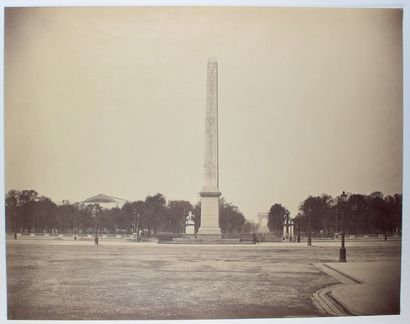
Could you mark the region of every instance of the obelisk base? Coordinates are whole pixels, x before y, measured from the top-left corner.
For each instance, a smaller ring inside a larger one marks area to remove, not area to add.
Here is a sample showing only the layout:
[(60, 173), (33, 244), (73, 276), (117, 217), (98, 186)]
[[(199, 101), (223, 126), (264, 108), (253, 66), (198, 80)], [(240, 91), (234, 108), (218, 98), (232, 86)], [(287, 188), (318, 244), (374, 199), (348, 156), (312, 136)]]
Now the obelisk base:
[(197, 237), (203, 240), (209, 240), (211, 241), (221, 239), (222, 237), (221, 231), (219, 225), (219, 196), (222, 194), (219, 192), (200, 192), (201, 200), (201, 226), (197, 233)]

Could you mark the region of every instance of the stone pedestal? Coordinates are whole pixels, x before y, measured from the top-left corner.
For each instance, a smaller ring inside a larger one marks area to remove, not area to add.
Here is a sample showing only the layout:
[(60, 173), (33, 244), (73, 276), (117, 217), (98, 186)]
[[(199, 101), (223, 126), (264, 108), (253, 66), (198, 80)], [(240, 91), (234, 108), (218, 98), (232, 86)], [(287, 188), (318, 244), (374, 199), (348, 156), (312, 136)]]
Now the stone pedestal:
[(191, 235), (195, 234), (195, 224), (190, 218), (187, 223), (185, 225), (185, 234), (191, 234)]
[(197, 234), (200, 235), (204, 234), (207, 236), (211, 235), (215, 235), (219, 238), (221, 238), (221, 231), (219, 225), (219, 196), (222, 194), (219, 192), (201, 192), (201, 226)]

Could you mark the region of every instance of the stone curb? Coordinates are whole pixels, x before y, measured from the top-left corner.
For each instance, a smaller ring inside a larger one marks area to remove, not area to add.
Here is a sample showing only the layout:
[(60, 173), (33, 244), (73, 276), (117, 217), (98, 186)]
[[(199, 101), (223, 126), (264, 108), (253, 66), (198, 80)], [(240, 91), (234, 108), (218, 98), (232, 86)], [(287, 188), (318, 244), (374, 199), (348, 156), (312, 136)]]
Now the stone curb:
[(365, 315), (352, 310), (349, 306), (344, 303), (345, 302), (331, 293), (337, 288), (352, 285), (359, 285), (363, 283), (362, 281), (333, 268), (328, 265), (320, 263), (312, 264), (321, 271), (324, 272), (335, 279), (341, 283), (341, 284), (329, 287), (322, 289), (315, 293), (312, 297), (314, 304), (318, 307), (321, 312), (336, 316), (352, 315), (357, 316)]
[(320, 312), (324, 314), (329, 314), (334, 316), (338, 316), (351, 315), (338, 301), (334, 299), (331, 295), (332, 290), (337, 287), (344, 286), (343, 284), (324, 288), (313, 294), (312, 298), (313, 302)]

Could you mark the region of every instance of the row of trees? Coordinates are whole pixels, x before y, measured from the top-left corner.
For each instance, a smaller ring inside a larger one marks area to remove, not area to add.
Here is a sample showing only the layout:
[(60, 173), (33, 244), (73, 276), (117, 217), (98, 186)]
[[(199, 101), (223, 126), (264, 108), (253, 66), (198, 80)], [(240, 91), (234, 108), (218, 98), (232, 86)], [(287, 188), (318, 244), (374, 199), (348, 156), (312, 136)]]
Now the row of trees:
[[(106, 233), (131, 232), (135, 229), (142, 232), (148, 232), (154, 234), (162, 232), (171, 233), (184, 233), (187, 219), (191, 212), (196, 231), (200, 228), (201, 203), (193, 205), (188, 201), (182, 200), (171, 200), (167, 202), (165, 196), (159, 193), (152, 196), (148, 196), (143, 200), (125, 203), (121, 208), (102, 209), (99, 205), (92, 205), (79, 203), (58, 205), (49, 198), (39, 195), (35, 190), (25, 190), (21, 191), (11, 190), (6, 194), (6, 228), (8, 232), (70, 232), (74, 231), (85, 232), (91, 232), (95, 228), (96, 220), (94, 208), (98, 214), (99, 228)], [(247, 221), (238, 208), (220, 198), (220, 226), (222, 231), (226, 233), (241, 232), (241, 231), (250, 232), (253, 228), (252, 223)]]
[[(342, 201), (341, 196), (333, 197), (326, 194), (319, 196), (310, 196), (303, 201), (299, 207), (299, 212), (294, 218), (295, 225), (300, 225), (301, 231), (306, 231), (309, 215), (312, 233), (324, 235), (331, 235), (341, 231), (341, 214), (343, 209), (345, 221), (345, 232), (349, 234), (385, 234), (401, 231), (402, 217), (402, 195), (398, 194), (390, 195), (385, 197), (381, 192), (374, 192), (370, 195), (358, 194), (349, 194), (346, 202)], [(268, 227), (271, 232), (281, 235), (283, 228), (283, 224), (290, 215), (290, 212), (285, 207), (280, 204), (274, 204), (271, 208), (268, 217)]]

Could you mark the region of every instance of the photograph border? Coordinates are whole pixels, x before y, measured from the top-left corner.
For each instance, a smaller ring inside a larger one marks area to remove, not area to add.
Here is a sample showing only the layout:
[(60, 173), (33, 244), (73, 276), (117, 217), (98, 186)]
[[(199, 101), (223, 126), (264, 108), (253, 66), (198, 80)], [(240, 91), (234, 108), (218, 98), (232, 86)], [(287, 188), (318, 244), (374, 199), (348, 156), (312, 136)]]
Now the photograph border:
[[(55, 1), (37, 0), (20, 1), (6, 0), (1, 3), (0, 24), (1, 28), (0, 41), (2, 49), (0, 56), (1, 65), (0, 69), (2, 74), (1, 82), (1, 106), (0, 113), (1, 127), (0, 138), (2, 143), (0, 151), (1, 179), (0, 191), (4, 198), (5, 190), (4, 112), (4, 32), (5, 7), (19, 7), (80, 6), (231, 6), (286, 7), (316, 7), (339, 8), (398, 8), (403, 10), (403, 186), (402, 233), (401, 284), (401, 315), (345, 317), (340, 318), (336, 317), (294, 318), (290, 319), (286, 318), (226, 320), (217, 320), (226, 323), (236, 323), (263, 322), (276, 323), (286, 321), (290, 323), (324, 323), (330, 321), (334, 323), (344, 322), (353, 323), (410, 323), (410, 318), (409, 265), (410, 251), (410, 239), (408, 235), (410, 228), (408, 216), (410, 214), (409, 201), (410, 193), (409, 188), (410, 180), (409, 173), (410, 159), (409, 155), (410, 143), (409, 112), (409, 93), (408, 88), (410, 83), (409, 56), (410, 58), (409, 31), (410, 23), (408, 2), (404, 0), (394, 1), (380, 1), (376, 0), (368, 1), (341, 0), (317, 1), (294, 1), (290, 0), (276, 1), (272, 0), (246, 1), (157, 1), (137, 1), (133, 0), (105, 1), (80, 0), (74, 1)], [(5, 203), (2, 198), (0, 207), (2, 211), (2, 220), (0, 224), (0, 321), (8, 322), (6, 313), (7, 307), (6, 246), (5, 223)], [(164, 323), (180, 322), (179, 320), (153, 321), (141, 321), (137, 322)], [(96, 321), (64, 321), (68, 323), (92, 323)], [(201, 320), (201, 323), (215, 323), (215, 320)], [(110, 323), (113, 321), (97, 321), (101, 323)], [(199, 320), (189, 320), (188, 322), (196, 322)], [(23, 321), (28, 324), (33, 321)]]

